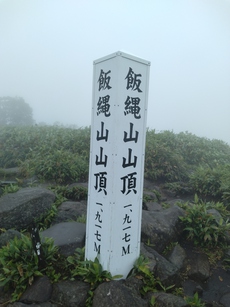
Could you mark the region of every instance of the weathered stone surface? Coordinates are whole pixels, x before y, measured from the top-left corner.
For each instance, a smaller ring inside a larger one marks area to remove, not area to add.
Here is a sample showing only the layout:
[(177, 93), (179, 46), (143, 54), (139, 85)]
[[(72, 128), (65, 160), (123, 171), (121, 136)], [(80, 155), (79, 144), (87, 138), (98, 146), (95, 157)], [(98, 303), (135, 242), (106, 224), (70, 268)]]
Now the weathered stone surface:
[(53, 304), (49, 302), (40, 303), (36, 304), (25, 304), (20, 302), (16, 302), (12, 304), (8, 304), (7, 307), (27, 307), (25, 306), (29, 307), (27, 306), (38, 307), (59, 307), (60, 305)]
[(52, 207), (51, 206), (55, 199), (55, 194), (47, 189), (39, 188), (24, 188), (14, 193), (10, 193), (5, 195), (0, 198), (0, 224), (2, 228), (9, 229), (14, 228), (18, 230), (24, 229), (28, 228), (35, 219), (39, 217)]
[(122, 280), (120, 281), (112, 281), (103, 283), (99, 285), (95, 291), (93, 300), (93, 304), (92, 307), (126, 307), (128, 306), (137, 307), (144, 306), (142, 307), (148, 306), (148, 303), (139, 296), (136, 296), (129, 287), (125, 286), (124, 282)]
[(212, 270), (212, 274), (211, 275), (205, 283), (204, 291), (202, 295), (202, 299), (206, 301), (211, 301), (220, 302), (221, 298), (227, 294), (228, 293), (230, 293), (230, 271), (217, 266), (217, 267)]
[(136, 293), (134, 294), (138, 296), (140, 295), (140, 291), (143, 286), (143, 282), (142, 280), (135, 277), (136, 276), (131, 276), (124, 280), (124, 285), (131, 289), (133, 294), (134, 293)]
[(142, 215), (142, 223), (141, 236), (143, 242), (149, 242), (153, 245), (155, 250), (161, 253), (169, 243), (178, 241), (179, 238), (182, 232), (182, 225), (181, 221), (179, 217), (184, 215), (184, 210), (176, 206), (170, 208), (160, 212), (156, 211), (147, 211), (143, 210)]
[(189, 306), (183, 298), (182, 298), (169, 293), (153, 293), (152, 295), (154, 296), (156, 301), (157, 307), (189, 307), (190, 305)]
[(150, 253), (154, 255), (156, 262), (156, 266), (154, 270), (154, 275), (158, 277), (161, 280), (162, 284), (166, 287), (173, 285), (179, 286), (181, 285), (181, 281), (180, 270), (173, 264), (167, 260), (153, 249), (149, 247), (145, 247)]
[(178, 244), (173, 248), (173, 249), (168, 258), (169, 261), (173, 264), (179, 269), (181, 269), (183, 268), (186, 257), (186, 253), (184, 249)]
[(20, 302), (28, 304), (37, 303), (42, 303), (50, 300), (52, 292), (52, 285), (50, 282), (48, 277), (46, 276), (41, 276), (43, 277), (38, 277), (32, 285), (28, 287), (21, 297), (20, 300)]
[(153, 272), (154, 272), (156, 267), (157, 263), (156, 259), (153, 253), (150, 252), (153, 250), (147, 251), (148, 247), (146, 246), (142, 243), (141, 244), (141, 249), (140, 247), (141, 253), (141, 254), (145, 256), (149, 261), (148, 266), (150, 271)]
[(149, 211), (162, 211), (163, 209), (162, 205), (160, 203), (151, 201), (149, 201), (143, 204), (143, 209)]
[(19, 238), (21, 237), (21, 233), (19, 231), (11, 229), (8, 230), (0, 235), (0, 248), (5, 245), (12, 239), (16, 238), (15, 237)]
[(82, 223), (72, 222), (64, 222), (55, 225), (40, 233), (42, 239), (43, 237), (51, 238), (54, 240), (54, 244), (59, 247), (61, 255), (68, 256), (74, 254), (76, 248), (80, 248), (84, 246), (85, 242), (86, 225)]
[(90, 285), (81, 281), (65, 281), (59, 282), (53, 285), (53, 291), (51, 299), (52, 302), (57, 304), (61, 306), (72, 307), (85, 307), (89, 289), (90, 289)]
[(87, 211), (87, 206), (85, 201), (80, 202), (70, 201), (66, 201), (59, 206), (57, 215), (52, 222), (52, 225), (57, 224), (63, 222), (71, 221), (75, 220), (79, 217), (83, 215), (86, 215)]
[(220, 302), (224, 307), (229, 307), (230, 305), (230, 293), (227, 293), (225, 294), (221, 297)]
[(193, 257), (189, 259), (188, 272), (188, 277), (194, 280), (199, 280), (204, 282), (205, 281), (209, 278), (210, 274), (210, 266), (208, 258), (205, 254), (198, 253), (200, 254), (193, 254)]
[(202, 295), (204, 290), (199, 283), (195, 281), (190, 279), (187, 279), (183, 281), (182, 286), (184, 294), (187, 297), (193, 297), (196, 292), (201, 296)]

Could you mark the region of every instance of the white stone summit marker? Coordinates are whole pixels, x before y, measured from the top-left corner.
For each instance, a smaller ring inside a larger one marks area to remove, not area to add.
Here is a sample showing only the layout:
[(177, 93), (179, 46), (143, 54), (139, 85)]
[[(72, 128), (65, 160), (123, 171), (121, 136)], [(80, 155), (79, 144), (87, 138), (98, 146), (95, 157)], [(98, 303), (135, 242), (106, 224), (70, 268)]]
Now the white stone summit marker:
[(148, 90), (149, 80), (150, 62), (119, 51), (95, 61), (94, 62), (92, 114), (89, 181), (86, 235), (86, 259), (94, 260), (97, 256), (103, 268), (113, 275), (121, 275), (125, 278), (132, 268), (140, 253), (140, 244), (144, 164)]

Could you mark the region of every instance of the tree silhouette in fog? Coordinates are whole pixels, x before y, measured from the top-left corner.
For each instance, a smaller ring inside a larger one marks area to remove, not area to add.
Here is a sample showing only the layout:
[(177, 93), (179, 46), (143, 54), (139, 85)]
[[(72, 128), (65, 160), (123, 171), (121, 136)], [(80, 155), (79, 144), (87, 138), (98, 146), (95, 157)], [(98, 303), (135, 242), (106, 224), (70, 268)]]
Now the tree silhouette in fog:
[(30, 107), (28, 103), (25, 102), (23, 98), (19, 97), (12, 97), (6, 96), (8, 97), (0, 97), (0, 125), (17, 126), (29, 126), (34, 124), (32, 107)]

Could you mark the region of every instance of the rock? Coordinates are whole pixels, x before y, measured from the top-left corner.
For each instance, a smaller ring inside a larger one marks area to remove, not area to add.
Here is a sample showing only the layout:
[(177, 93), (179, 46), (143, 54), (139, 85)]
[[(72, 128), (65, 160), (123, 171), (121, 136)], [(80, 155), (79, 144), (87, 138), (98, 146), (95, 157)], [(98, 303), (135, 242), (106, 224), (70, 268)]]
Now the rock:
[(54, 245), (58, 246), (61, 254), (65, 256), (68, 256), (74, 254), (76, 248), (80, 248), (84, 246), (85, 242), (86, 225), (82, 223), (72, 222), (64, 222), (55, 225), (40, 233), (42, 239), (43, 237), (52, 238), (54, 241)]
[(193, 257), (189, 259), (188, 272), (188, 277), (194, 280), (199, 280), (204, 282), (205, 281), (209, 278), (210, 274), (210, 266), (209, 261), (207, 255), (200, 253), (198, 254), (193, 254)]
[(167, 260), (153, 249), (150, 247), (146, 247), (146, 248), (150, 253), (154, 255), (156, 262), (156, 266), (154, 269), (154, 275), (159, 278), (163, 286), (167, 288), (168, 287), (174, 285), (178, 287), (182, 285), (181, 284), (182, 279), (180, 275), (180, 270), (172, 263)]
[[(179, 262), (184, 260), (178, 260), (178, 264), (175, 260), (175, 263), (169, 261), (162, 256), (158, 253), (151, 247), (147, 246), (144, 246), (142, 242), (141, 247), (141, 253), (149, 259), (149, 263), (148, 265), (151, 272), (157, 277), (159, 277), (163, 285), (166, 287), (173, 285), (173, 284), (177, 286), (181, 286), (182, 278), (180, 275), (181, 267), (181, 263)], [(182, 255), (182, 259), (184, 259), (183, 257)]]
[(150, 201), (154, 201), (156, 198), (156, 196), (154, 192), (146, 190), (144, 190), (143, 195), (144, 200), (146, 198)]
[(21, 238), (22, 235), (21, 234), (19, 231), (12, 229), (10, 229), (0, 235), (0, 248), (8, 243), (8, 242), (16, 237), (19, 238)]
[(18, 230), (27, 229), (35, 219), (39, 217), (50, 209), (55, 199), (55, 194), (47, 189), (39, 188), (23, 188), (16, 192), (3, 195), (0, 199), (0, 222), (1, 228), (9, 229), (14, 228)]
[(56, 216), (52, 222), (52, 225), (57, 224), (62, 222), (73, 221), (75, 220), (75, 222), (77, 218), (83, 215), (86, 215), (87, 211), (87, 207), (86, 202), (65, 201), (67, 202), (63, 202), (58, 208), (58, 212)]
[(154, 272), (156, 267), (157, 263), (156, 259), (153, 253), (152, 253), (147, 250), (148, 247), (146, 246), (142, 243), (141, 244), (141, 254), (145, 256), (149, 261), (148, 266), (150, 271), (153, 272)]
[(193, 297), (194, 295), (197, 291), (198, 288), (199, 290), (200, 293), (202, 291), (203, 294), (203, 289), (199, 284), (199, 283), (194, 281), (190, 279), (186, 279), (182, 284), (183, 291), (185, 296)]
[(162, 211), (163, 209), (161, 204), (156, 202), (149, 201), (149, 202), (144, 203), (144, 205), (143, 209), (149, 211)]
[(50, 300), (52, 292), (52, 286), (47, 276), (41, 276), (43, 277), (38, 277), (32, 285), (28, 287), (21, 297), (20, 300), (20, 302), (28, 304), (37, 303), (42, 303)]
[(144, 189), (146, 189), (150, 190), (154, 188), (153, 182), (149, 180), (148, 181), (145, 177), (144, 180)]
[(189, 306), (183, 298), (182, 298), (169, 293), (152, 293), (152, 294), (155, 298), (156, 306), (159, 307), (189, 307), (190, 305)]
[(220, 303), (225, 307), (229, 307), (230, 305), (230, 293), (227, 293), (223, 295), (220, 299)]
[[(202, 295), (202, 299), (206, 301), (211, 301), (220, 302), (221, 299), (228, 293), (230, 293), (230, 273), (224, 269), (220, 267), (216, 266), (212, 271), (211, 275), (205, 283), (204, 290)], [(227, 299), (227, 297), (226, 297), (222, 299)]]
[(134, 293), (136, 293), (134, 294), (138, 296), (140, 295), (140, 291), (143, 286), (143, 282), (142, 280), (135, 277), (136, 276), (131, 276), (124, 280), (124, 285), (131, 289), (133, 294)]
[(99, 285), (95, 291), (94, 294), (92, 307), (128, 307), (126, 306), (138, 307), (142, 306), (143, 307), (148, 306), (148, 303), (139, 296), (141, 295), (135, 295), (130, 288), (125, 285), (123, 280), (119, 280), (121, 281), (115, 281), (105, 282)]
[(141, 234), (142, 242), (147, 242), (153, 245), (155, 250), (161, 253), (169, 243), (178, 241), (179, 237), (180, 237), (183, 230), (182, 224), (179, 217), (184, 215), (184, 210), (176, 206), (170, 208), (160, 212), (152, 211), (148, 211), (143, 210), (142, 217), (142, 223)]
[(47, 302), (36, 304), (31, 304), (33, 305), (27, 304), (25, 304), (20, 302), (16, 302), (12, 304), (8, 304), (7, 307), (27, 307), (25, 306), (29, 307), (27, 306), (38, 307), (59, 307), (58, 305), (50, 303), (51, 302)]
[(54, 302), (60, 306), (73, 307), (82, 307), (86, 306), (86, 301), (88, 297), (88, 291), (90, 290), (90, 286), (89, 284), (82, 281), (71, 281), (65, 280), (67, 281), (62, 281), (57, 283), (53, 285), (53, 291), (51, 299), (52, 302)]
[(178, 244), (173, 248), (173, 249), (168, 258), (169, 261), (173, 264), (179, 269), (181, 269), (183, 268), (186, 257), (186, 253), (184, 249)]

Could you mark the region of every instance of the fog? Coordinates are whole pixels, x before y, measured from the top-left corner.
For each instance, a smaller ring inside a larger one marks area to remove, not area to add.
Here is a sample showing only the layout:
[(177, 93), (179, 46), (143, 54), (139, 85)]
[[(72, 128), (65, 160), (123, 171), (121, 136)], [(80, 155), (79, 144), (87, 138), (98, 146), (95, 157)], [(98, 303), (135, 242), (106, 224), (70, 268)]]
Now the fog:
[(90, 126), (91, 120), (93, 61), (120, 50), (133, 54), (151, 62), (147, 126), (157, 131), (168, 130), (178, 133), (187, 131), (202, 137), (220, 139), (230, 144), (230, 0), (107, 0), (0, 0), (0, 96), (21, 96), (33, 109), (34, 120), (38, 123), (54, 124), (58, 122), (64, 125)]

